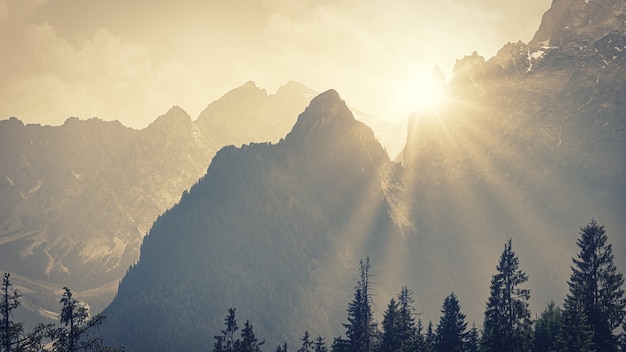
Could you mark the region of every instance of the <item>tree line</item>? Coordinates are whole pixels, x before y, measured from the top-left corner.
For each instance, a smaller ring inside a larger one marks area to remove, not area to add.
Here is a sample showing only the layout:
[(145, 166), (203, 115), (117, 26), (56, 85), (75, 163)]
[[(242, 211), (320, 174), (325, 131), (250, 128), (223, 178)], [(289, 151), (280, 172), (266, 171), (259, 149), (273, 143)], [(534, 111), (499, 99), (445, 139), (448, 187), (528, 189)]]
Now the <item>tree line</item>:
[[(322, 335), (313, 339), (308, 330), (304, 332), (296, 352), (586, 352), (626, 352), (626, 302), (622, 285), (625, 280), (614, 264), (614, 256), (604, 227), (593, 219), (581, 229), (578, 241), (579, 253), (572, 260), (572, 272), (568, 281), (569, 291), (561, 307), (551, 301), (536, 319), (532, 320), (529, 305), (531, 291), (523, 286), (530, 278), (520, 267), (519, 260), (512, 247), (512, 239), (506, 242), (490, 284), (490, 294), (486, 304), (482, 329), (473, 324), (469, 327), (457, 296), (453, 292), (443, 300), (440, 319), (436, 326), (429, 320), (426, 328), (413, 307), (412, 291), (403, 286), (396, 298), (391, 298), (379, 326), (373, 315), (370, 258), (360, 262), (353, 298), (348, 304), (344, 336), (335, 337), (330, 345)], [(240, 338), (236, 338), (237, 324), (234, 308), (230, 308), (225, 321), (226, 329), (216, 336), (213, 352), (259, 352), (263, 343), (254, 334), (252, 324), (246, 322)], [(288, 346), (284, 344), (276, 347), (275, 352), (288, 352)]]
[(5, 273), (2, 282), (0, 308), (2, 319), (0, 326), (0, 352), (74, 352), (83, 351), (106, 352), (121, 352), (125, 350), (121, 347), (113, 347), (105, 346), (101, 338), (93, 333), (94, 328), (96, 329), (106, 321), (105, 317), (100, 314), (90, 317), (88, 308), (77, 300), (69, 288), (64, 287), (62, 296), (60, 300), (61, 308), (59, 317), (60, 327), (53, 324), (39, 324), (29, 332), (25, 332), (23, 323), (13, 321), (13, 311), (19, 307), (21, 294), (15, 288), (13, 291), (9, 273)]
[[(356, 281), (353, 300), (348, 303), (345, 336), (336, 337), (329, 344), (323, 336), (312, 337), (308, 331), (304, 332), (297, 352), (556, 352), (626, 352), (626, 302), (623, 288), (624, 278), (613, 263), (614, 257), (604, 227), (593, 220), (581, 229), (578, 241), (579, 253), (572, 260), (572, 272), (568, 281), (569, 291), (561, 306), (551, 301), (536, 319), (532, 320), (529, 305), (531, 291), (523, 286), (530, 278), (521, 268), (510, 239), (505, 244), (490, 285), (490, 294), (486, 304), (482, 329), (473, 324), (469, 327), (457, 296), (452, 292), (443, 301), (440, 319), (436, 326), (429, 320), (426, 328), (413, 307), (412, 291), (403, 286), (396, 297), (391, 298), (384, 313), (380, 327), (373, 314), (373, 298), (371, 266), (369, 258), (359, 263), (359, 276)], [(0, 352), (17, 351), (21, 352), (42, 351), (62, 352), (89, 351), (123, 351), (123, 347), (109, 347), (92, 331), (105, 322), (105, 317), (100, 314), (90, 317), (88, 309), (77, 300), (70, 289), (64, 287), (61, 299), (60, 326), (52, 324), (40, 324), (27, 333), (22, 323), (12, 321), (14, 310), (19, 307), (21, 294), (11, 288), (10, 274), (4, 273), (0, 296)], [(239, 333), (235, 308), (230, 308), (225, 319), (225, 329), (216, 337), (212, 352), (260, 352), (264, 343), (255, 336), (252, 324), (247, 320)], [(275, 347), (275, 352), (288, 352), (287, 343)]]

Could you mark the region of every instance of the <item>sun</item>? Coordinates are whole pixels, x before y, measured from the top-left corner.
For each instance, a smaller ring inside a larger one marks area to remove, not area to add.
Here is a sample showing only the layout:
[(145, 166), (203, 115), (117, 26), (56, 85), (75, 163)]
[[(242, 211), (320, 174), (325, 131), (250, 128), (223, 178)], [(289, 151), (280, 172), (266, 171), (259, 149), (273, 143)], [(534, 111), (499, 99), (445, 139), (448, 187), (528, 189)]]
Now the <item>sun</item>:
[(448, 99), (448, 92), (446, 80), (444, 75), (437, 66), (431, 72), (423, 71), (409, 75), (409, 76), (402, 90), (402, 97), (403, 105), (412, 112), (416, 112), (428, 110), (437, 110), (444, 106)]

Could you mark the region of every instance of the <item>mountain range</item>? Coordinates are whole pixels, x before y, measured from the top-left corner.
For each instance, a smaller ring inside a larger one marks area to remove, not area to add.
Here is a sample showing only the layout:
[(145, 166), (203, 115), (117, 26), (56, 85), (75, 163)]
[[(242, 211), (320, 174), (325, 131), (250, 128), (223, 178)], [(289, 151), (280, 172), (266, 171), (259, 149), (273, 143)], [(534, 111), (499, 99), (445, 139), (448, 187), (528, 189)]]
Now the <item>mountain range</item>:
[(129, 266), (137, 260), (142, 239), (158, 215), (175, 204), (183, 193), (204, 174), (215, 152), (223, 146), (280, 139), (291, 127), (298, 112), (302, 110), (314, 95), (314, 91), (295, 82), (288, 83), (272, 95), (248, 82), (207, 106), (195, 121), (179, 107), (174, 107), (141, 131), (128, 128), (115, 121), (67, 119), (62, 126), (25, 125), (15, 117), (0, 122), (0, 251), (0, 270), (12, 273), (15, 283), (25, 295), (23, 304), (36, 315), (50, 317), (56, 309), (60, 289), (65, 285), (71, 287), (96, 310), (102, 310), (115, 294), (118, 282)]
[(379, 318), (386, 303), (404, 284), (414, 291), (415, 306), (422, 320), (437, 320), (442, 299), (454, 290), (469, 318), (480, 325), (491, 278), (505, 242), (511, 238), (522, 269), (530, 276), (531, 306), (535, 315), (551, 300), (558, 302), (564, 298), (579, 229), (593, 218), (606, 225), (619, 268), (626, 268), (626, 240), (624, 236), (626, 205), (626, 160), (622, 157), (626, 141), (626, 109), (624, 89), (626, 36), (624, 1), (554, 1), (532, 42), (508, 43), (489, 61), (475, 53), (456, 62), (443, 105), (415, 113), (410, 119), (406, 144), (398, 163), (390, 160), (370, 129), (359, 122), (333, 89), (314, 98), (281, 142), (228, 147), (217, 153), (206, 174), (173, 208), (161, 215), (143, 241), (140, 259), (126, 274), (112, 303), (103, 311), (110, 323), (103, 332), (106, 340), (125, 345), (129, 351), (203, 350), (211, 346), (229, 307), (236, 307), (239, 316), (254, 323), (257, 335), (265, 339), (270, 349), (284, 341), (295, 347), (304, 330), (330, 339), (343, 333), (342, 327), (359, 260), (369, 256), (377, 273), (375, 301)]
[(305, 330), (328, 339), (341, 333), (360, 259), (370, 257), (375, 272), (377, 317), (403, 284), (413, 290), (416, 309), (423, 321), (438, 319), (442, 299), (454, 290), (469, 318), (480, 325), (490, 279), (505, 242), (511, 238), (522, 268), (530, 275), (531, 303), (534, 315), (550, 300), (560, 301), (565, 294), (579, 229), (593, 217), (607, 228), (619, 269), (625, 269), (626, 159), (626, 110), (625, 93), (626, 7), (621, 0), (554, 0), (532, 41), (506, 44), (494, 57), (487, 60), (475, 53), (457, 61), (442, 105), (413, 114), (408, 122), (406, 143), (396, 159), (398, 147), (382, 146), (383, 135), (396, 133), (388, 124), (377, 135), (355, 117), (367, 122), (367, 115), (353, 112), (334, 89), (319, 94), (292, 82), (270, 96), (250, 82), (214, 102), (194, 121), (176, 106), (144, 130), (132, 130), (115, 122), (69, 119), (60, 127), (25, 125), (15, 118), (0, 122), (0, 195), (0, 269), (13, 272), (29, 306), (43, 315), (56, 306), (60, 284), (73, 287), (97, 312), (115, 296), (104, 312), (109, 321), (101, 331), (109, 345), (123, 344), (128, 351), (207, 350), (222, 327), (227, 308), (235, 306), (240, 320), (249, 319), (268, 350), (285, 341), (294, 347)]

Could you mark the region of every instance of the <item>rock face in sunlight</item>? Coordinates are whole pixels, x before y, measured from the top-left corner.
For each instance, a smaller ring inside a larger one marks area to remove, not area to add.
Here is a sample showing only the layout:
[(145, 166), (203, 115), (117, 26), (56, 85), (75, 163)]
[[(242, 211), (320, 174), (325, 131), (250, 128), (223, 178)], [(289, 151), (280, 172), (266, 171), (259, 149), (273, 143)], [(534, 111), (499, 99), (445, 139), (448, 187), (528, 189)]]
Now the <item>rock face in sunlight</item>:
[(278, 140), (294, 125), (296, 115), (308, 104), (314, 92), (292, 81), (279, 90), (276, 95), (269, 95), (250, 82), (209, 105), (196, 122), (180, 107), (174, 107), (143, 130), (128, 129), (119, 123), (91, 119), (86, 121), (70, 118), (61, 126), (24, 125), (16, 117), (0, 122), (0, 256), (0, 271), (10, 272), (24, 294), (25, 305), (36, 315), (44, 310), (57, 311), (58, 297), (55, 291), (66, 285), (74, 290), (97, 311), (104, 308), (115, 294), (117, 283), (130, 265), (138, 259), (141, 241), (159, 214), (171, 207), (180, 199), (180, 195), (204, 174), (215, 152), (223, 145)]
[[(438, 319), (442, 299), (454, 290), (470, 320), (480, 326), (491, 279), (504, 244), (511, 238), (523, 270), (530, 276), (531, 308), (535, 314), (551, 300), (560, 301), (565, 295), (579, 229), (593, 217), (607, 228), (618, 268), (626, 271), (626, 239), (624, 235), (626, 207), (626, 160), (622, 157), (626, 142), (626, 93), (622, 77), (626, 77), (626, 38), (623, 1), (556, 1), (532, 44), (507, 43), (494, 58), (486, 60), (475, 53), (457, 62), (445, 105), (412, 116), (401, 164), (391, 162), (369, 128), (358, 122), (333, 89), (314, 98), (290, 131), (278, 144), (255, 144), (221, 149), (213, 160), (205, 176), (172, 208), (158, 219), (143, 242), (140, 261), (128, 271), (113, 302), (104, 312), (110, 322), (102, 331), (109, 344), (124, 344), (128, 351), (206, 350), (222, 328), (228, 307), (236, 307), (239, 320), (249, 319), (269, 350), (283, 341), (294, 347), (305, 330), (329, 339), (345, 332), (342, 327), (359, 259), (369, 256), (377, 272), (376, 303), (379, 318), (387, 302), (404, 285), (415, 291), (415, 305), (424, 322)], [(217, 111), (205, 121), (220, 119)]]

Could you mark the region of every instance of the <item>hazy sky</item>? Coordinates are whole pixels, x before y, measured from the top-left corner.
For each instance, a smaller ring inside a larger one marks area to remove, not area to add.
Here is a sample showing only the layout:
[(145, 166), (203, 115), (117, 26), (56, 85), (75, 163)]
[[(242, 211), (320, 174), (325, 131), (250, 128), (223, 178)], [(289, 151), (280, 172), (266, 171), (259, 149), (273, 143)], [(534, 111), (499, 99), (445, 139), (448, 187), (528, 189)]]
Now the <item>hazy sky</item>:
[(84, 119), (96, 116), (106, 120), (118, 119), (127, 126), (142, 128), (174, 105), (179, 105), (195, 119), (208, 104), (230, 90), (251, 79), (271, 93), (289, 80), (298, 81), (318, 91), (335, 88), (348, 104), (386, 119), (406, 118), (414, 107), (413, 98), (420, 93), (420, 82), (429, 79), (434, 65), (439, 65), (448, 76), (456, 60), (475, 51), (488, 58), (509, 41), (529, 42), (539, 25), (542, 14), (549, 8), (552, 0), (408, 0), (404, 1), (362, 0), (193, 0), (171, 1), (133, 0), (0, 0), (0, 120), (15, 115), (25, 122), (58, 125), (71, 115)]

